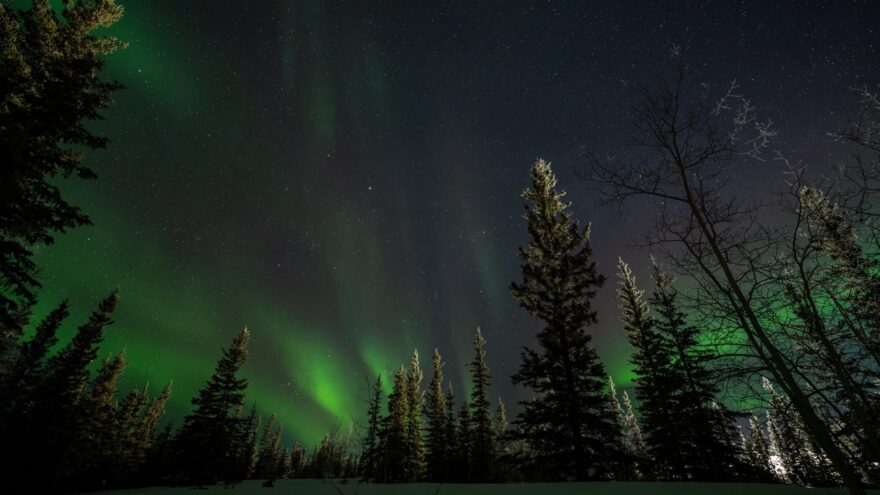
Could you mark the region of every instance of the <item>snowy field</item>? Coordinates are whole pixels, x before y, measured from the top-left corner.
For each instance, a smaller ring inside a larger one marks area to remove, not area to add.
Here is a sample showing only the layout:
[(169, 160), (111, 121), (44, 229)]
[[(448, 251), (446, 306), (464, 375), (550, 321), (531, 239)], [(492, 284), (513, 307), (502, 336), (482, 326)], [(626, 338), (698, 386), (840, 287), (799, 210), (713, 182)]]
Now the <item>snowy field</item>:
[[(457, 495), (497, 494), (512, 495), (653, 495), (766, 495), (846, 495), (844, 489), (808, 488), (784, 485), (710, 483), (671, 483), (607, 482), (508, 484), (416, 484), (380, 485), (354, 482), (344, 483), (337, 481), (331, 483), (318, 480), (284, 480), (276, 482), (275, 488), (264, 488), (261, 481), (248, 481), (229, 490), (219, 486), (206, 489), (158, 487), (98, 493), (125, 495), (193, 495), (197, 494), (256, 495), (290, 494), (317, 495), (433, 495), (438, 494)], [(869, 490), (871, 494), (880, 495), (880, 490)]]

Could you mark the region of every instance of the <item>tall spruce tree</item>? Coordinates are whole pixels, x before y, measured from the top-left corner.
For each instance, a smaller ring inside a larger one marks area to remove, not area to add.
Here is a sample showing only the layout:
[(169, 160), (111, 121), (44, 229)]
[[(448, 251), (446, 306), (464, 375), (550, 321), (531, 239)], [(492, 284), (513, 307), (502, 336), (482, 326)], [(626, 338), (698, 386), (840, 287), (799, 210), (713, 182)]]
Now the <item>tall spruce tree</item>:
[(115, 291), (102, 301), (86, 323), (78, 328), (72, 340), (47, 360), (45, 376), (35, 387), (30, 397), (23, 400), (15, 414), (17, 419), (14, 428), (8, 428), (4, 439), (9, 442), (10, 451), (18, 454), (1, 466), (10, 469), (6, 478), (12, 480), (14, 493), (23, 488), (14, 485), (27, 480), (30, 490), (54, 490), (68, 484), (77, 470), (80, 459), (76, 454), (81, 446), (76, 444), (88, 418), (80, 404), (90, 377), (89, 366), (97, 356), (107, 326), (113, 323), (111, 317), (119, 296)]
[[(375, 480), (378, 476), (379, 463), (381, 459), (380, 444), (380, 438), (381, 418), (380, 413), (382, 393), (382, 387), (381, 374), (378, 374), (375, 383), (371, 388), (368, 411), (368, 418), (367, 431), (364, 437), (360, 462), (358, 463), (360, 471), (359, 476), (365, 480)], [(292, 462), (292, 469), (297, 466)]]
[(433, 371), (432, 378), (427, 390), (425, 404), (425, 413), (428, 423), (427, 432), (426, 455), (428, 479), (433, 482), (439, 482), (443, 480), (446, 472), (446, 467), (445, 463), (447, 447), (446, 440), (447, 427), (446, 420), (446, 398), (443, 391), (443, 362), (439, 351), (435, 349), (432, 357)]
[(508, 429), (509, 423), (507, 416), (506, 407), (502, 399), (499, 396), (493, 421), (495, 445), (495, 455), (494, 476), (497, 481), (509, 481), (513, 475), (512, 470), (513, 460)]
[(15, 353), (11, 354), (7, 363), (0, 361), (0, 424), (8, 424), (9, 417), (21, 406), (26, 409), (26, 405), (20, 405), (21, 401), (30, 398), (35, 386), (42, 381), (45, 370), (45, 359), (49, 351), (58, 342), (57, 333), (62, 323), (69, 315), (69, 302), (65, 299), (45, 317), (38, 325), (33, 336), (21, 344)]
[(123, 453), (118, 436), (122, 433), (118, 416), (119, 408), (116, 398), (119, 380), (126, 366), (126, 362), (123, 354), (105, 357), (88, 391), (84, 394), (78, 405), (83, 418), (77, 437), (74, 441), (87, 455), (79, 456), (76, 470), (76, 486), (89, 486), (97, 488), (108, 485), (111, 480), (105, 478), (109, 475), (115, 475), (115, 465)]
[(101, 119), (101, 113), (112, 101), (112, 93), (121, 88), (120, 84), (105, 79), (104, 57), (123, 46), (117, 39), (99, 34), (107, 27), (117, 22), (122, 15), (122, 8), (110, 0), (83, 2), (65, 2), (58, 13), (48, 0), (35, 0), (28, 10), (15, 9), (8, 1), (0, 5), (0, 102), (0, 155), (4, 158), (0, 171), (0, 356), (11, 342), (19, 336), (26, 316), (34, 303), (39, 286), (32, 257), (34, 246), (51, 244), (56, 233), (89, 223), (88, 216), (67, 200), (55, 179), (69, 177), (92, 179), (96, 175), (83, 161), (83, 150), (104, 148), (107, 142), (105, 137), (94, 134), (90, 121)]
[(513, 377), (514, 384), (521, 384), (533, 390), (534, 399), (522, 403), (523, 409), (516, 422), (523, 437), (529, 444), (544, 476), (550, 479), (586, 479), (607, 476), (613, 471), (614, 461), (619, 458), (619, 435), (611, 418), (605, 388), (605, 372), (586, 329), (598, 321), (590, 302), (605, 279), (598, 272), (592, 257), (589, 226), (582, 229), (562, 201), (565, 193), (556, 190), (557, 182), (549, 164), (539, 159), (531, 169), (532, 188), (524, 191), (523, 196), (527, 201), (525, 217), (530, 237), (528, 245), (518, 251), (522, 261), (522, 282), (511, 284), (512, 293), (526, 310), (545, 324), (537, 336), (540, 349), (524, 349), (520, 368)]
[(681, 386), (672, 372), (672, 358), (669, 343), (655, 328), (655, 321), (643, 296), (645, 292), (637, 287), (635, 278), (628, 264), (621, 259), (618, 262), (618, 283), (617, 296), (620, 303), (621, 317), (628, 341), (636, 349), (629, 360), (634, 366), (636, 393), (639, 399), (643, 426), (647, 436), (647, 451), (652, 459), (652, 476), (661, 479), (689, 479), (687, 467), (681, 456), (686, 433), (686, 418), (677, 416), (675, 408), (675, 393)]
[(680, 310), (677, 298), (678, 294), (673, 287), (674, 280), (652, 257), (654, 289), (650, 301), (656, 312), (654, 324), (656, 334), (667, 344), (671, 358), (670, 374), (666, 378), (675, 387), (674, 417), (687, 422), (680, 429), (680, 445), (678, 455), (688, 467), (689, 477), (702, 481), (721, 481), (734, 479), (740, 470), (735, 451), (719, 432), (730, 426), (732, 415), (714, 401), (719, 388), (712, 374), (711, 364), (716, 357), (711, 351), (700, 345), (700, 330), (687, 322), (686, 315)]
[(408, 429), (407, 446), (407, 466), (406, 471), (410, 481), (420, 481), (425, 471), (425, 455), (423, 441), (423, 430), (422, 419), (424, 404), (424, 392), (422, 388), (423, 373), (421, 369), (417, 350), (415, 350), (411, 359), (408, 371), (407, 388), (408, 403), (407, 418)]
[(388, 415), (382, 420), (381, 447), (382, 459), (379, 471), (378, 481), (385, 482), (398, 482), (409, 481), (411, 478), (407, 470), (410, 466), (408, 455), (410, 451), (409, 414), (410, 407), (409, 400), (409, 377), (406, 369), (401, 365), (400, 369), (395, 374), (393, 388), (388, 400)]
[(486, 341), (478, 326), (473, 339), (474, 358), (469, 364), (472, 386), (470, 400), (472, 428), (471, 451), (471, 457), (472, 481), (490, 481), (494, 475), (495, 445), (495, 429), (492, 416), (491, 404), (488, 398), (488, 390), (490, 383), (489, 368), (487, 362), (485, 348)]
[(180, 480), (201, 484), (213, 483), (224, 478), (226, 472), (235, 469), (235, 440), (241, 419), (237, 414), (243, 406), (247, 380), (238, 376), (238, 372), (248, 358), (249, 331), (246, 327), (234, 338), (230, 347), (222, 351), (222, 356), (206, 386), (191, 400), (196, 409), (184, 418), (184, 422), (176, 437), (178, 475)]
[(269, 479), (273, 477), (278, 461), (278, 449), (280, 445), (280, 436), (278, 428), (275, 422), (275, 415), (272, 414), (263, 428), (262, 434), (260, 438), (260, 447), (258, 452), (253, 477), (260, 479)]
[(750, 433), (744, 444), (746, 454), (749, 464), (758, 471), (766, 474), (770, 479), (778, 481), (776, 469), (772, 462), (769, 445), (762, 426), (756, 415), (752, 414), (749, 419)]

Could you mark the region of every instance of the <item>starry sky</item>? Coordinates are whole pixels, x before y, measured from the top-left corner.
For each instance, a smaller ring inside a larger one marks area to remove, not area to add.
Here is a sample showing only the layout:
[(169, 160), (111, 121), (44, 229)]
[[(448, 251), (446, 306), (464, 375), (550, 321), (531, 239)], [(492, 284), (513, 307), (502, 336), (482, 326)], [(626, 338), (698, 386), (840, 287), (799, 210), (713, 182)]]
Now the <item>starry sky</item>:
[[(625, 388), (631, 376), (626, 360), (629, 352), (617, 314), (613, 275), (617, 256), (624, 256), (646, 280), (648, 253), (630, 246), (650, 218), (638, 205), (617, 217), (612, 209), (600, 206), (577, 173), (586, 153), (626, 154), (634, 98), (626, 83), (649, 80), (666, 68), (671, 45), (682, 45), (694, 79), (721, 88), (734, 78), (780, 132), (774, 147), (807, 160), (815, 170), (826, 170), (844, 156), (825, 136), (858, 108), (849, 86), (880, 83), (880, 4), (872, 1), (478, 2), (121, 0), (126, 16), (109, 31), (130, 45), (108, 59), (108, 74), (127, 85), (95, 128), (112, 139), (108, 149), (87, 155), (100, 180), (64, 183), (65, 194), (92, 216), (95, 226), (70, 231), (37, 255), (44, 285), (38, 314), (68, 296), (74, 306), (72, 323), (79, 323), (104, 295), (118, 286), (122, 297), (102, 352), (127, 352), (126, 387), (149, 381), (155, 389), (173, 378), (175, 391), (168, 415), (180, 418), (231, 338), (246, 325), (252, 330), (249, 397), (263, 410), (277, 413), (289, 437), (313, 443), (334, 421), (363, 421), (368, 380), (393, 370), (418, 348), (427, 375), (434, 346), (447, 359), (446, 373), (459, 391), (467, 389), (464, 363), (470, 360), (473, 328), (482, 327), (494, 380), (492, 393), (512, 403), (527, 395), (509, 382), (522, 346), (531, 344), (539, 327), (513, 301), (507, 286), (520, 275), (516, 247), (527, 241), (519, 192), (528, 185), (528, 168), (539, 156), (552, 162), (577, 217), (593, 224), (593, 244), (600, 271), (612, 278), (596, 299), (600, 324), (592, 330), (607, 371)], [(762, 193), (783, 186), (780, 163), (743, 162), (734, 174), (731, 193)]]

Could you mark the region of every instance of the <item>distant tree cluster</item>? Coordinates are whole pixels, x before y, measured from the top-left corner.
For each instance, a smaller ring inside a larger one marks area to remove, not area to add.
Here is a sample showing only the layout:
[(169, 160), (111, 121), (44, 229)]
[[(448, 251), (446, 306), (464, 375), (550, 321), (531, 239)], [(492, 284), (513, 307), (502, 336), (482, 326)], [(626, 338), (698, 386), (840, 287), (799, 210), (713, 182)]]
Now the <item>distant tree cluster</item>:
[(443, 360), (436, 348), (432, 356), (433, 371), (432, 378), (425, 391), (421, 384), (423, 378), (417, 350), (413, 355), (408, 367), (401, 366), (395, 374), (392, 391), (387, 400), (387, 414), (382, 414), (382, 375), (378, 376), (372, 389), (369, 404), (366, 432), (359, 464), (359, 476), (365, 480), (379, 482), (479, 482), (508, 480), (509, 471), (504, 468), (509, 459), (506, 411), (500, 398), (494, 411), (488, 396), (490, 377), (485, 348), (486, 341), (478, 327), (474, 337), (474, 359), (468, 365), (471, 378), (471, 393), (456, 412), (455, 398), (451, 382), (444, 391)]

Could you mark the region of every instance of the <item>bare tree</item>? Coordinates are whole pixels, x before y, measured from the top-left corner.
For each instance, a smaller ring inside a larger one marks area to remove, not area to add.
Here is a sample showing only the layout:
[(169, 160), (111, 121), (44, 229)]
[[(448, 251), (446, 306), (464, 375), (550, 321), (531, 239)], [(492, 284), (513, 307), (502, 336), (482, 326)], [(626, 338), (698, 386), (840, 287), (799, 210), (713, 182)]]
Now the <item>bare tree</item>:
[(635, 85), (640, 101), (634, 108), (635, 126), (633, 138), (646, 152), (640, 161), (626, 165), (591, 156), (586, 176), (601, 192), (606, 201), (619, 205), (638, 197), (646, 197), (656, 202), (657, 220), (646, 241), (668, 257), (679, 271), (693, 279), (703, 315), (714, 319), (730, 331), (729, 338), (741, 345), (745, 357), (755, 359), (788, 397), (815, 442), (825, 452), (851, 494), (865, 494), (861, 479), (849, 456), (835, 437), (834, 429), (814, 403), (811, 393), (814, 388), (797, 368), (800, 352), (792, 348), (794, 344), (776, 323), (777, 315), (788, 303), (780, 296), (776, 276), (782, 251), (783, 228), (758, 220), (766, 204), (738, 200), (726, 190), (735, 167), (742, 159), (763, 160), (774, 132), (771, 121), (759, 121), (752, 103), (739, 93), (739, 87), (734, 81), (720, 99), (710, 99), (710, 87), (704, 86), (694, 92), (686, 85), (687, 69), (679, 49), (673, 49), (674, 71), (671, 77), (660, 77), (655, 86)]

